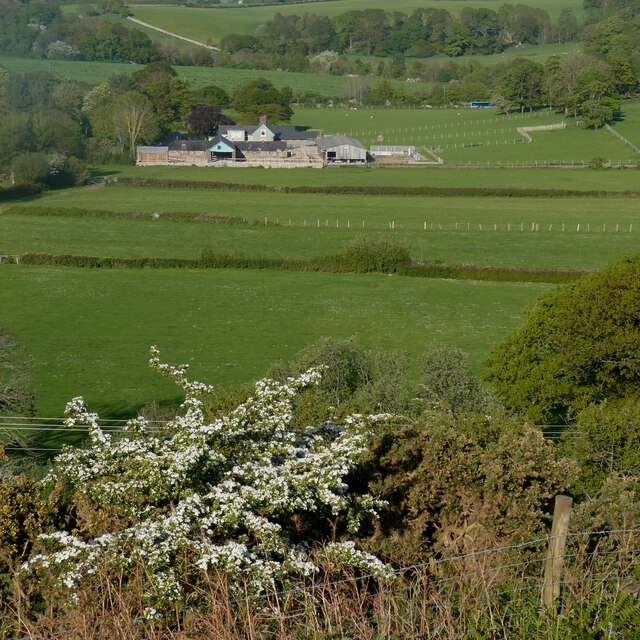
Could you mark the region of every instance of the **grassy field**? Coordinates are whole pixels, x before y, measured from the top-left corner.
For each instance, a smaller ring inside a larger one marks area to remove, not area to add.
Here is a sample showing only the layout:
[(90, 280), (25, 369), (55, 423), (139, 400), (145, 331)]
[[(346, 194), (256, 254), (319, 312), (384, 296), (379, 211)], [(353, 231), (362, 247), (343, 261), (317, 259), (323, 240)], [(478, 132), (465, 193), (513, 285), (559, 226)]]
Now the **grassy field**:
[(176, 388), (146, 368), (149, 345), (156, 344), (167, 361), (191, 363), (193, 377), (212, 383), (244, 382), (261, 376), (270, 362), (287, 358), (324, 335), (339, 338), (357, 335), (366, 346), (403, 349), (416, 356), (429, 342), (455, 343), (468, 352), (477, 372), (491, 345), (520, 322), (522, 309), (550, 287), (546, 285), (444, 281), (374, 275), (367, 276), (270, 272), (213, 271), (189, 272), (167, 270), (112, 271), (12, 266), (0, 266), (0, 301), (3, 311), (2, 326), (22, 339), (31, 357), (39, 415), (60, 416), (65, 402), (77, 395), (83, 395), (92, 409), (116, 418), (152, 401), (176, 401)]
[[(452, 198), (295, 194), (114, 187), (100, 190), (74, 189), (50, 193), (29, 202), (35, 211), (42, 206), (76, 207), (117, 211), (159, 212), (160, 219), (82, 218), (0, 214), (0, 252), (20, 254), (25, 252), (66, 253), (115, 257), (198, 257), (203, 247), (222, 253), (276, 257), (315, 257), (344, 251), (356, 238), (364, 234), (371, 238), (392, 237), (409, 245), (415, 260), (461, 264), (468, 263), (489, 266), (597, 269), (605, 263), (637, 250), (640, 227), (634, 198), (528, 198), (458, 197)], [(162, 212), (189, 212), (243, 217), (262, 225), (233, 225), (162, 220)]]
[(618, 122), (612, 123), (612, 127), (637, 147), (640, 148), (640, 100), (628, 101), (622, 104), (622, 111), (625, 118)]
[(213, 249), (216, 253), (251, 256), (309, 258), (344, 252), (355, 240), (365, 236), (373, 240), (391, 238), (409, 246), (413, 259), (420, 261), (521, 268), (596, 269), (625, 255), (637, 252), (640, 242), (637, 231), (629, 232), (626, 224), (616, 234), (614, 225), (592, 224), (589, 232), (585, 224), (578, 233), (575, 224), (566, 223), (562, 233), (562, 223), (551, 226), (538, 223), (538, 231), (532, 231), (530, 222), (507, 231), (503, 223), (496, 232), (493, 224), (465, 223), (441, 225), (436, 222), (426, 230), (409, 229), (396, 219), (396, 229), (335, 227), (334, 219), (327, 228), (323, 218), (318, 229), (315, 219), (312, 226), (247, 226), (163, 221), (81, 218), (57, 218), (30, 216), (9, 216), (0, 214), (0, 252), (11, 254), (34, 252), (122, 258), (140, 257), (183, 258), (198, 258), (202, 248)]
[[(286, 86), (291, 87), (295, 93), (307, 92), (311, 91), (330, 96), (339, 96), (343, 94), (347, 81), (345, 77), (305, 73), (295, 73), (264, 70), (236, 69), (217, 67), (201, 67), (175, 66), (178, 76), (194, 90), (212, 84), (218, 84), (230, 92), (249, 81), (259, 77), (268, 78), (278, 89)], [(91, 85), (105, 81), (113, 74), (125, 73), (130, 74), (141, 68), (141, 65), (130, 63), (110, 63), (75, 61), (66, 61), (0, 56), (0, 66), (17, 73), (23, 73), (34, 70), (44, 70), (60, 78), (67, 77)], [(402, 87), (409, 93), (429, 89), (429, 83), (407, 83), (399, 81), (391, 81), (395, 86)], [(363, 78), (363, 83), (373, 85), (378, 78)]]
[[(576, 164), (588, 163), (593, 157), (605, 157), (615, 162), (632, 163), (637, 161), (638, 155), (605, 130), (595, 131), (576, 127), (573, 119), (566, 119), (566, 129), (530, 133), (534, 142), (528, 143), (516, 128), (561, 123), (565, 120), (562, 115), (544, 110), (527, 113), (500, 114), (494, 109), (334, 109), (301, 109), (296, 109), (293, 121), (297, 125), (318, 128), (328, 132), (338, 132), (357, 138), (367, 147), (376, 144), (414, 145), (419, 149), (423, 146), (434, 150), (446, 163), (479, 165), (516, 163), (521, 164), (547, 163)], [(637, 117), (632, 107), (629, 120), (635, 124)]]
[[(439, 9), (445, 9), (457, 16), (464, 6), (489, 8), (496, 10), (504, 3), (500, 0), (410, 0), (399, 0), (393, 3), (393, 8), (384, 0), (342, 0), (338, 2), (316, 3), (310, 6), (290, 5), (217, 9), (153, 6), (137, 6), (132, 9), (134, 16), (143, 21), (193, 39), (216, 45), (225, 34), (234, 33), (259, 34), (261, 26), (276, 13), (300, 16), (307, 13), (335, 16), (349, 11), (375, 8), (410, 13), (417, 8), (433, 7)], [(584, 11), (580, 0), (570, 0), (559, 4), (551, 0), (536, 0), (535, 7), (547, 10), (552, 18), (556, 19), (564, 6), (571, 6), (578, 16)]]

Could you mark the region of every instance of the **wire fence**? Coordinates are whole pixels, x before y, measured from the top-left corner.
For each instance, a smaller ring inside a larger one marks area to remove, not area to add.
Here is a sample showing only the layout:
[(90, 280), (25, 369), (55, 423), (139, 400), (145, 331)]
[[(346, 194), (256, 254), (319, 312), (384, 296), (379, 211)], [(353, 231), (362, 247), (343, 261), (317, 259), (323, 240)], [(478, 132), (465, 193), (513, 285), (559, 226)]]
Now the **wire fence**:
[(551, 233), (596, 233), (630, 233), (638, 231), (638, 224), (634, 229), (633, 222), (574, 222), (570, 223), (562, 221), (549, 222), (523, 221), (516, 222), (438, 221), (429, 220), (400, 222), (395, 220), (382, 221), (378, 220), (355, 220), (351, 218), (306, 218), (296, 220), (291, 218), (273, 218), (265, 217), (263, 222), (264, 226), (289, 227), (302, 227), (310, 229), (352, 229), (356, 231), (363, 229), (372, 230), (434, 231), (482, 233), (490, 232)]
[[(0, 416), (0, 444), (6, 452), (15, 453), (54, 454), (63, 450), (63, 446), (42, 446), (36, 442), (50, 434), (54, 439), (64, 434), (84, 435), (88, 436), (90, 427), (79, 425), (69, 427), (65, 425), (64, 418), (57, 417)], [(541, 431), (545, 440), (558, 441), (564, 439), (573, 439), (582, 437), (586, 434), (569, 425), (536, 425)], [(100, 427), (103, 432), (111, 434), (118, 434), (125, 432), (127, 419), (104, 419), (100, 418)], [(146, 432), (152, 434), (159, 434), (165, 431), (168, 420), (147, 420)], [(397, 423), (397, 427), (407, 427), (408, 423)]]

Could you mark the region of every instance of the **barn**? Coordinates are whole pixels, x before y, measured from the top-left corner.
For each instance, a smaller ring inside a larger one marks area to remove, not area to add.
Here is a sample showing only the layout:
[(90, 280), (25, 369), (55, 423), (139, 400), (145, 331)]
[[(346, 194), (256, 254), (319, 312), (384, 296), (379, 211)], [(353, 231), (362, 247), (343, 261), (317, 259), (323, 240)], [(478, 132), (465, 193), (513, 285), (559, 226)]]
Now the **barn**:
[(138, 146), (136, 150), (136, 164), (141, 165), (168, 164), (168, 153), (169, 149), (168, 146)]
[(317, 145), (323, 157), (325, 164), (365, 164), (367, 161), (367, 150), (358, 140), (341, 135), (332, 135), (317, 139)]

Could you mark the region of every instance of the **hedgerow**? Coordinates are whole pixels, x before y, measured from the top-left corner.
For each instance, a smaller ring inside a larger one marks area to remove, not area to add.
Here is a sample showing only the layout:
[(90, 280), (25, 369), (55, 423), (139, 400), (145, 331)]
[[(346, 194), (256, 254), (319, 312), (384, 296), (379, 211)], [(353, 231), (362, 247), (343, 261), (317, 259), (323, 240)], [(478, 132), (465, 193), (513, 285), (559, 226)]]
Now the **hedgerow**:
[(0, 201), (11, 200), (36, 195), (43, 192), (46, 188), (42, 185), (36, 184), (21, 184), (5, 188), (0, 188)]
[(35, 207), (15, 205), (6, 210), (4, 214), (37, 216), (68, 217), (128, 218), (133, 219), (158, 219), (183, 222), (187, 221), (232, 224), (247, 224), (247, 219), (237, 216), (221, 216), (208, 213), (176, 212), (142, 212), (138, 211), (120, 212), (109, 210), (90, 209), (73, 207)]
[(419, 263), (406, 264), (404, 251), (390, 248), (388, 254), (354, 250), (341, 254), (305, 259), (219, 254), (207, 249), (202, 250), (199, 259), (177, 258), (114, 258), (65, 254), (25, 253), (20, 258), (21, 264), (94, 268), (166, 268), (265, 269), (310, 272), (345, 273), (384, 273), (415, 277), (515, 282), (567, 283), (581, 277), (586, 272), (575, 270), (541, 270), (518, 268), (446, 265)]
[(530, 188), (492, 187), (445, 187), (371, 186), (338, 185), (322, 186), (289, 186), (258, 184), (232, 183), (225, 182), (118, 176), (105, 181), (106, 186), (144, 187), (153, 188), (246, 191), (255, 191), (316, 194), (418, 196), (451, 197), (571, 197), (640, 197), (640, 191), (633, 190), (619, 191), (595, 190), (540, 189)]

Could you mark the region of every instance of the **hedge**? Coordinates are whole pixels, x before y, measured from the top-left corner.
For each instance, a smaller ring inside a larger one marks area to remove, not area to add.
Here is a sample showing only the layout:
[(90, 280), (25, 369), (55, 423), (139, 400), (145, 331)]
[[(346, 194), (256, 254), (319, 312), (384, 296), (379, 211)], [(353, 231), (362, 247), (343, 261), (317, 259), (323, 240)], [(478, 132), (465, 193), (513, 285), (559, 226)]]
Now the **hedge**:
[(165, 179), (137, 177), (118, 177), (105, 181), (106, 186), (128, 186), (133, 187), (247, 191), (322, 194), (353, 195), (427, 196), (442, 197), (590, 197), (640, 197), (640, 191), (629, 190), (623, 191), (546, 189), (495, 187), (490, 188), (476, 187), (433, 187), (332, 185), (328, 186), (288, 186), (257, 184), (249, 184), (207, 181)]
[(43, 192), (46, 188), (42, 185), (36, 184), (21, 184), (5, 188), (0, 188), (0, 201), (11, 200), (36, 195)]
[(344, 254), (307, 259), (277, 258), (258, 256), (251, 257), (226, 254), (217, 254), (210, 250), (203, 250), (199, 259), (175, 258), (121, 258), (33, 253), (23, 254), (20, 259), (21, 264), (33, 265), (66, 266), (89, 268), (154, 268), (195, 268), (208, 269), (212, 268), (259, 269), (336, 273), (393, 273), (405, 276), (451, 279), (524, 282), (565, 283), (574, 280), (589, 272), (574, 270), (540, 270), (513, 268), (485, 267), (470, 265), (446, 265), (422, 263), (408, 263), (402, 259), (397, 262), (380, 262), (378, 258), (371, 262), (359, 255), (348, 252)]
[(69, 207), (34, 207), (15, 205), (6, 210), (5, 214), (65, 217), (92, 217), (146, 219), (160, 219), (172, 221), (179, 221), (208, 222), (230, 224), (247, 224), (247, 220), (242, 217), (223, 216), (206, 213), (174, 212), (116, 212), (108, 210), (99, 210)]

